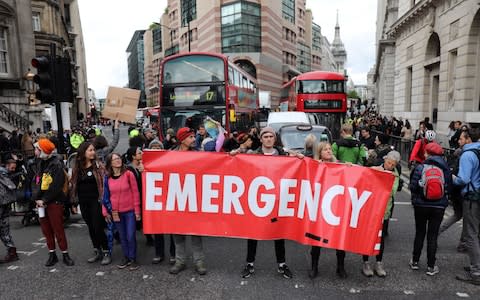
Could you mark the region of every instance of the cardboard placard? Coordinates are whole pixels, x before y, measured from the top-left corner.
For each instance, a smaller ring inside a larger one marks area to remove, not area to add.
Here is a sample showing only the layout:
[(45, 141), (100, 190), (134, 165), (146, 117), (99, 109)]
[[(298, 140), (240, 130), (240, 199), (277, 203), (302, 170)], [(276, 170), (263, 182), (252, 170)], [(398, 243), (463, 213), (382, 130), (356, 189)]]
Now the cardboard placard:
[(124, 122), (135, 124), (136, 120), (136, 113), (139, 101), (140, 95), (140, 90), (131, 89), (127, 88), (109, 87), (106, 100), (104, 108), (102, 112), (102, 117), (114, 120), (117, 119)]

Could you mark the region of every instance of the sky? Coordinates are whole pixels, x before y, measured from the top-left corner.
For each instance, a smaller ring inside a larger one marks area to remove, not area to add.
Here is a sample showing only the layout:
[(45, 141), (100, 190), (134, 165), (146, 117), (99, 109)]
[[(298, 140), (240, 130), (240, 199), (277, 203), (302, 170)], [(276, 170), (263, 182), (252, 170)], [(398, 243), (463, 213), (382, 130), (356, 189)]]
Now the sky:
[[(136, 30), (147, 29), (152, 22), (158, 22), (167, 5), (167, 0), (104, 0), (98, 1), (80, 0), (79, 5), (86, 55), (88, 87), (94, 90), (97, 98), (105, 98), (108, 86), (117, 86), (122, 87), (128, 84), (127, 59), (126, 49), (133, 35)], [(322, 27), (322, 33), (331, 43), (334, 37), (337, 9), (339, 13), (339, 22), (341, 29), (341, 38), (347, 50), (347, 65), (348, 73), (355, 84), (366, 84), (366, 77), (375, 60), (376, 0), (307, 0), (307, 7), (312, 10), (314, 22)], [(197, 0), (197, 5), (201, 5), (202, 0)]]

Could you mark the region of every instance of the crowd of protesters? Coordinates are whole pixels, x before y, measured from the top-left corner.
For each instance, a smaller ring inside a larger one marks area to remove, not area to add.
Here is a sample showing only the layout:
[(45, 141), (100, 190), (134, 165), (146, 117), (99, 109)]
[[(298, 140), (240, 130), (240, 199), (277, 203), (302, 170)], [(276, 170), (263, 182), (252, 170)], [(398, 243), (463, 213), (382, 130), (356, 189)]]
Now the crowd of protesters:
[[(63, 207), (68, 201), (74, 207), (78, 206), (87, 225), (94, 252), (88, 263), (100, 262), (103, 266), (111, 263), (115, 237), (119, 240), (124, 258), (117, 265), (120, 269), (138, 270), (136, 231), (141, 228), (142, 210), (140, 202), (142, 190), (141, 174), (143, 170), (142, 157), (144, 150), (199, 151), (228, 152), (231, 156), (241, 153), (267, 155), (309, 157), (321, 163), (331, 162), (360, 165), (390, 172), (396, 177), (384, 216), (380, 250), (372, 267), (367, 256), (363, 256), (361, 271), (367, 277), (387, 275), (383, 262), (389, 220), (392, 214), (395, 194), (403, 186), (400, 166), (401, 154), (392, 147), (389, 137), (394, 136), (415, 142), (410, 158), (411, 173), (409, 182), (416, 228), (409, 265), (412, 270), (420, 269), (420, 256), (426, 236), (427, 242), (427, 275), (434, 276), (439, 272), (436, 256), (438, 234), (463, 217), (464, 227), (459, 246), (469, 254), (471, 265), (456, 279), (480, 285), (480, 246), (478, 238), (480, 223), (480, 204), (479, 199), (480, 179), (478, 130), (470, 128), (459, 122), (452, 122), (449, 135), (451, 148), (458, 148), (454, 168), (444, 160), (444, 150), (436, 141), (436, 134), (428, 118), (420, 123), (415, 131), (408, 120), (383, 117), (369, 111), (361, 116), (349, 119), (342, 125), (339, 140), (318, 143), (313, 135), (307, 137), (304, 152), (284, 151), (273, 128), (265, 127), (259, 131), (255, 126), (243, 132), (234, 131), (228, 136), (218, 122), (208, 118), (198, 128), (184, 127), (177, 130), (169, 129), (161, 142), (152, 128), (128, 128), (129, 148), (125, 154), (115, 151), (119, 139), (118, 120), (113, 125), (113, 139), (109, 145), (100, 128), (82, 129), (78, 127), (65, 134), (65, 149), (74, 156), (72, 172), (68, 176), (62, 158), (55, 154), (59, 141), (53, 136), (27, 132), (20, 136), (14, 132), (8, 139), (2, 131), (0, 138), (3, 168), (0, 173), (4, 177), (8, 177), (15, 172), (17, 158), (3, 154), (18, 150), (31, 162), (27, 166), (27, 182), (39, 213), (41, 228), (47, 242), (49, 254), (46, 266), (52, 266), (58, 262), (55, 250), (57, 242), (63, 256), (63, 262), (68, 266), (75, 265), (69, 255), (66, 236), (63, 227)], [(178, 274), (186, 268), (186, 235), (146, 235), (147, 244), (156, 247), (152, 263), (157, 264), (165, 259), (166, 236), (170, 243), (169, 252), (170, 274)], [(0, 235), (8, 251), (3, 263), (19, 259), (8, 226), (8, 203), (1, 206)], [(204, 276), (207, 272), (201, 236), (190, 236), (196, 273)], [(293, 273), (286, 264), (285, 240), (275, 240), (274, 245), (278, 271), (284, 278), (293, 278)], [(442, 183), (442, 193), (435, 199), (425, 193), (425, 179), (430, 169), (439, 172), (438, 180)], [(254, 275), (257, 241), (248, 239), (246, 264), (241, 273), (242, 278)], [(321, 248), (312, 246), (309, 277), (317, 277)], [(346, 279), (345, 251), (337, 250), (337, 276)], [(455, 216), (441, 227), (444, 213), (449, 201), (454, 204)]]

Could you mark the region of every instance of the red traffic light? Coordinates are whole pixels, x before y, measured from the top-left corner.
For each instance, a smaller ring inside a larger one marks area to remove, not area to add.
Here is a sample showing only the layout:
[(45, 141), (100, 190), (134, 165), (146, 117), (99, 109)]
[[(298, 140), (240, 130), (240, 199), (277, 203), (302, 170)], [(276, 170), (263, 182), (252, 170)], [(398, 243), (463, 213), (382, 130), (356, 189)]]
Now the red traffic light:
[(34, 68), (41, 69), (48, 68), (49, 64), (49, 59), (45, 56), (39, 56), (41, 57), (36, 57), (31, 60), (31, 63)]

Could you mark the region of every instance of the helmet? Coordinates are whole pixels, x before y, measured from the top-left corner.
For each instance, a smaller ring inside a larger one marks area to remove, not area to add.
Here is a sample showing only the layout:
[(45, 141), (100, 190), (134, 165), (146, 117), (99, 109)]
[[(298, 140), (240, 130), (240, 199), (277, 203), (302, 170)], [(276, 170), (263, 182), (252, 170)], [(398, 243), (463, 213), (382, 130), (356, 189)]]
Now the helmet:
[(435, 140), (436, 135), (435, 131), (431, 130), (427, 130), (425, 133), (425, 137), (429, 142), (433, 142), (431, 141)]

